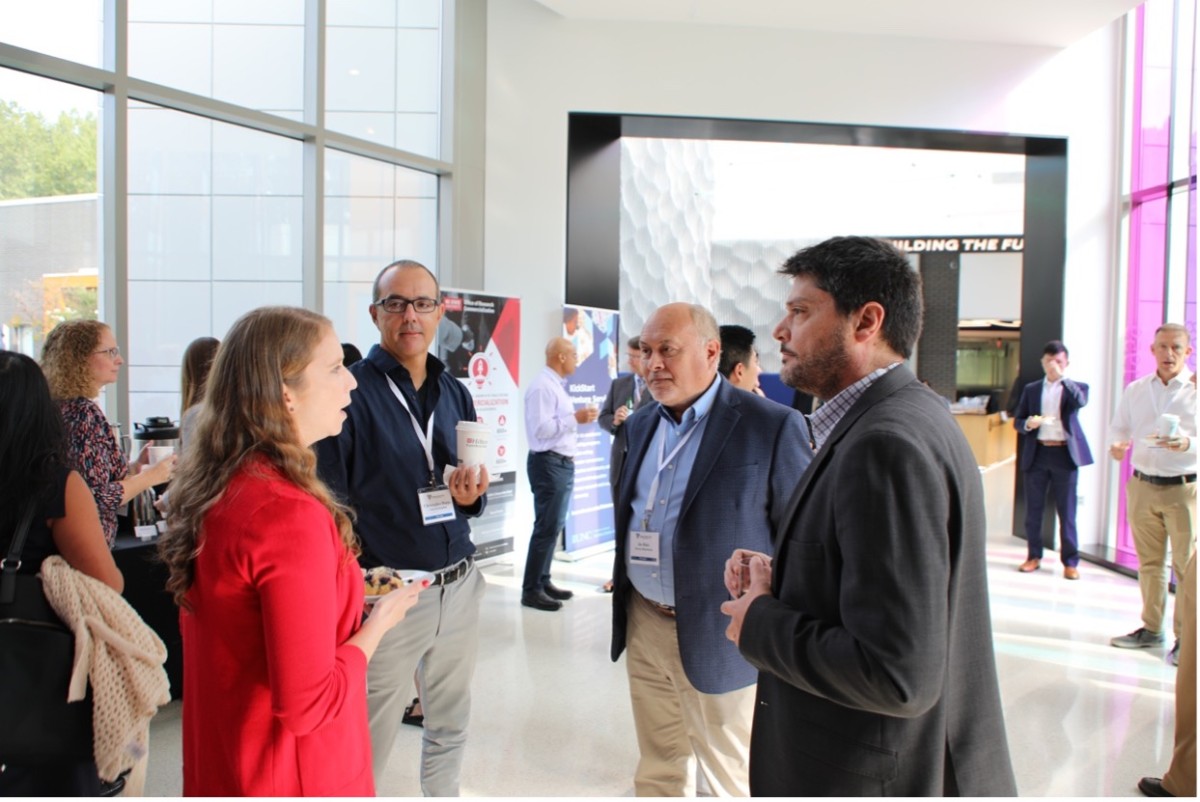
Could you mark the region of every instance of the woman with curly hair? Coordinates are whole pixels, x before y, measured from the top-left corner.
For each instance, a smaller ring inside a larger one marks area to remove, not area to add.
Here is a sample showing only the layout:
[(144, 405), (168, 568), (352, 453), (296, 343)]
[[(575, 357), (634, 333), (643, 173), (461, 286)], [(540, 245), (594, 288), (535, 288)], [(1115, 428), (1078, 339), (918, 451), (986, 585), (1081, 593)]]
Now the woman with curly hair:
[(340, 433), (356, 382), (342, 364), (342, 349), (329, 321), (314, 312), (290, 307), (266, 307), (247, 313), (235, 323), (219, 349), (191, 438), (172, 485), (168, 531), (159, 540), (159, 553), (169, 570), (168, 588), (180, 606), (185, 678), (183, 706), (183, 794), (225, 796), (374, 795), (366, 696), (366, 667), (384, 633), (401, 621), (423, 585), (408, 585), (382, 596), (363, 621), (364, 581), (355, 556), (359, 552), (347, 511), (318, 479), (312, 443)]
[(131, 470), (101, 408), (95, 401), (103, 387), (116, 381), (120, 367), (124, 364), (112, 330), (103, 322), (91, 320), (75, 320), (59, 323), (45, 339), (41, 363), (52, 395), (58, 403), (66, 430), (68, 466), (83, 476), (95, 497), (106, 541), (111, 548), (115, 540), (118, 508), (150, 487), (164, 483), (169, 479), (175, 462), (175, 456), (165, 459), (150, 467), (144, 467), (144, 458), (138, 460)]
[[(63, 424), (38, 364), (25, 355), (0, 350), (0, 448), (0, 466), (0, 558), (6, 553), (27, 504), (33, 504), (34, 514), (21, 555), (18, 574), (37, 574), (44, 559), (59, 554), (71, 567), (106, 584), (120, 593), (125, 583), (103, 536), (92, 493), (79, 474), (67, 468)], [(101, 784), (94, 759), (75, 762), (14, 763), (0, 754), (0, 796), (92, 796), (101, 793)], [(0, 684), (7, 680), (0, 670)]]

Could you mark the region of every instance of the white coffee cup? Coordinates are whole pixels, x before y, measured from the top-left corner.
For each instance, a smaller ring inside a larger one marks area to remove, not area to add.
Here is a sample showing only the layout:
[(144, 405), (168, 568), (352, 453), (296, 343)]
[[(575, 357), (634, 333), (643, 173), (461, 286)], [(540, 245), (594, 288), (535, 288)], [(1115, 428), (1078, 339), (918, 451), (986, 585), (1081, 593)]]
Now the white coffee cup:
[(487, 463), (490, 452), (491, 428), (484, 424), (468, 421), (461, 421), (456, 424), (457, 446), (457, 454), (459, 465), (470, 466), (482, 465)]
[(152, 466), (175, 453), (174, 447), (170, 446), (148, 446), (149, 458), (149, 465)]
[(1156, 425), (1156, 433), (1159, 438), (1173, 438), (1178, 436), (1180, 424), (1180, 416), (1169, 413), (1164, 413), (1159, 416)]

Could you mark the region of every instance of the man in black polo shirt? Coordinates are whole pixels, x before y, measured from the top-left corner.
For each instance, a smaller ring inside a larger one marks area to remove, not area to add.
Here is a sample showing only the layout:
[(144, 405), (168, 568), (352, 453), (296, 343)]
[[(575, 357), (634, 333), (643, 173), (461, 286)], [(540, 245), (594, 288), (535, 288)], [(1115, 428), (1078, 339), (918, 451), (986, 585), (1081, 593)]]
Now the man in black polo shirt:
[(486, 583), (473, 564), (474, 547), (466, 518), (478, 516), (486, 506), (487, 469), (457, 468), (444, 477), (446, 466), (457, 466), (455, 427), (459, 421), (477, 421), (468, 390), (428, 350), (443, 314), (438, 281), (424, 265), (406, 259), (384, 267), (376, 279), (370, 313), (381, 337), (364, 359), (350, 368), (358, 382), (341, 435), (318, 443), (319, 472), (323, 480), (357, 512), (356, 531), (362, 543), (361, 565), (433, 571), (435, 579), (403, 622), (385, 636), (368, 667), (368, 700), (375, 780), (379, 786), (404, 712), (415, 669), (424, 715), (421, 784), (425, 796), (457, 796), (470, 704), (470, 685), (477, 654), (479, 609)]

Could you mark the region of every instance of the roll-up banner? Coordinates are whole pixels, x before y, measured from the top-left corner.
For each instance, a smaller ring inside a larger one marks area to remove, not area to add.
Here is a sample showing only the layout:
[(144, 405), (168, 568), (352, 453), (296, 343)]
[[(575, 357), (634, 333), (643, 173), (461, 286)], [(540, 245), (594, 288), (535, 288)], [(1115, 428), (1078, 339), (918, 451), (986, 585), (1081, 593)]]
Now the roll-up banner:
[(478, 560), (513, 551), (512, 531), (517, 519), (516, 498), (519, 476), (518, 459), (520, 415), (519, 409), (520, 299), (472, 291), (443, 288), (445, 313), (437, 329), (436, 354), (453, 376), (459, 379), (471, 393), (479, 422), (491, 428), (488, 501), (484, 514), (470, 522)]
[[(575, 463), (574, 489), (567, 521), (563, 549), (556, 554), (559, 559), (575, 560), (613, 548), (614, 520), (609, 479), (609, 468), (612, 437), (595, 422), (579, 428)], [(620, 351), (618, 347), (618, 313), (613, 310), (564, 305), (562, 336), (572, 341), (578, 353), (578, 368), (566, 381), (567, 391), (576, 407), (592, 404), (602, 406), (612, 381), (617, 374)]]

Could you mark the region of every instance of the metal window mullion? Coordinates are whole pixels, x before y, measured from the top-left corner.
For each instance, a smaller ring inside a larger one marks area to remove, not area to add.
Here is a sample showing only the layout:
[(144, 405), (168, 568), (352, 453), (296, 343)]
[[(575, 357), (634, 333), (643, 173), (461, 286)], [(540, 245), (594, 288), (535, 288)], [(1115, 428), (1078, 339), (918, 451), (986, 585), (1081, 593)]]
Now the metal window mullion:
[[(106, 322), (112, 327), (119, 346), (125, 354), (131, 353), (129, 338), (130, 327), (128, 275), (128, 36), (128, 0), (104, 0), (104, 65), (110, 74), (111, 83), (104, 92), (102, 119), (103, 140), (100, 195), (102, 258), (100, 269)], [(132, 434), (129, 368), (118, 374), (115, 394), (105, 394), (106, 414), (121, 424), (125, 433)]]
[(311, 132), (303, 141), (302, 216), (302, 303), (305, 308), (324, 313), (324, 196), (325, 192), (324, 169), (325, 136), (323, 129), (325, 114), (325, 37), (326, 0), (316, 0), (306, 4), (304, 63), (304, 118)]
[[(1178, 0), (1171, 4), (1171, 53), (1168, 86), (1168, 112), (1166, 128), (1166, 174), (1163, 181), (1164, 187), (1170, 183), (1173, 158), (1173, 147), (1174, 143), (1172, 117), (1175, 110), (1175, 86), (1177, 63), (1178, 33), (1175, 28), (1175, 21), (1178, 17)], [(1161, 323), (1169, 321), (1169, 311), (1171, 299), (1171, 242), (1172, 194), (1168, 192), (1165, 200), (1163, 234), (1163, 255)]]

